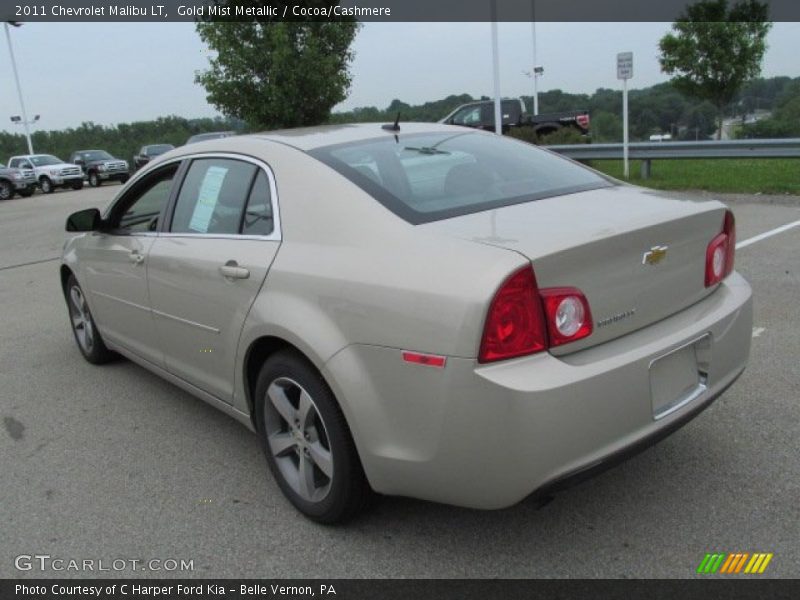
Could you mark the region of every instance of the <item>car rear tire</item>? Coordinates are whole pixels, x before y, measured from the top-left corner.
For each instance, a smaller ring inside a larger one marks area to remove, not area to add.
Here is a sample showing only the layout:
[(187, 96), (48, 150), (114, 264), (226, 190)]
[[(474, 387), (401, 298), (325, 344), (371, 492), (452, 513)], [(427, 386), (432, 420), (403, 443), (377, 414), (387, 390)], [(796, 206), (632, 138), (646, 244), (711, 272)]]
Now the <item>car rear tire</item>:
[(113, 359), (116, 355), (106, 347), (93, 319), (81, 288), (74, 276), (70, 274), (66, 287), (66, 299), (71, 327), (78, 347), (85, 359), (92, 364), (103, 364)]
[(0, 200), (7, 200), (12, 199), (15, 193), (15, 188), (10, 182), (6, 181), (0, 181)]
[(343, 523), (367, 507), (373, 493), (367, 481), (347, 423), (334, 395), (317, 370), (303, 357), (296, 352), (282, 351), (270, 357), (263, 365), (256, 384), (255, 405), (258, 432), (269, 468), (282, 491), (296, 509), (313, 521), (325, 524)]
[(20, 191), (17, 192), (20, 196), (24, 198), (28, 198), (32, 196), (33, 195), (35, 190), (33, 189), (28, 189)]
[(89, 173), (88, 178), (88, 182), (91, 188), (92, 187), (98, 187), (102, 183), (101, 182), (96, 172), (93, 171)]
[(39, 179), (40, 188), (44, 194), (49, 194), (53, 193), (54, 189), (51, 181), (48, 177), (44, 176)]
[(121, 185), (124, 185), (129, 180), (129, 176), (127, 175), (124, 176), (119, 179)]
[(84, 185), (82, 181), (79, 181), (72, 183), (71, 186), (72, 189), (77, 191), (82, 189)]

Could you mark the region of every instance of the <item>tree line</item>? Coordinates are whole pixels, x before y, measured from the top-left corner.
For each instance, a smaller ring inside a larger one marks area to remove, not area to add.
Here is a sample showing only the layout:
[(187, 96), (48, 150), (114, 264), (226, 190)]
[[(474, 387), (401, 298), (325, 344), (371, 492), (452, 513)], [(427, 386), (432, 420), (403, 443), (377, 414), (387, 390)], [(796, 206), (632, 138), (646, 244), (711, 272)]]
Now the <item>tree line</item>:
[[(168, 116), (152, 120), (105, 126), (90, 122), (60, 131), (37, 131), (32, 136), (35, 152), (54, 154), (65, 160), (75, 150), (100, 148), (129, 161), (142, 145), (156, 143), (170, 143), (176, 146), (182, 145), (190, 135), (209, 131), (230, 130), (245, 132), (259, 130), (241, 120), (230, 118), (212, 118), (188, 119), (176, 116)], [(707, 139), (715, 133), (716, 106), (707, 101), (700, 101), (679, 92), (669, 82), (629, 92), (631, 140), (647, 140), (653, 133), (671, 133), (675, 138), (684, 140)], [(745, 85), (726, 111), (727, 117), (744, 117), (758, 111), (770, 111), (773, 116), (735, 128), (739, 137), (787, 137), (800, 136), (800, 78), (774, 77), (756, 79)], [(602, 88), (591, 94), (572, 94), (557, 89), (539, 93), (540, 113), (574, 110), (589, 110), (592, 120), (592, 141), (597, 143), (622, 141), (622, 96), (620, 91)], [(402, 121), (435, 122), (460, 105), (474, 100), (489, 100), (489, 96), (473, 97), (467, 93), (415, 105), (396, 99), (383, 109), (371, 106), (331, 114), (327, 123), (370, 122), (393, 122), (399, 111)], [(5, 162), (9, 156), (28, 153), (24, 135), (0, 132), (0, 162)], [(532, 110), (532, 97), (522, 96), (528, 110)]]
[[(671, 83), (667, 82), (646, 88), (629, 91), (630, 139), (637, 141), (647, 140), (653, 134), (671, 134), (673, 138), (686, 140), (707, 139), (717, 131), (717, 107), (709, 100), (700, 100), (678, 91)], [(740, 134), (755, 137), (789, 137), (800, 134), (800, 78), (775, 77), (754, 79), (746, 84), (723, 111), (727, 117), (743, 117), (764, 111), (774, 111), (774, 116), (739, 130)], [(591, 118), (592, 142), (618, 142), (622, 140), (622, 91), (601, 87), (592, 94), (573, 94), (557, 89), (539, 93), (540, 114), (574, 110), (589, 110)], [(351, 111), (332, 114), (329, 120), (335, 123), (393, 121), (398, 112), (405, 121), (438, 121), (459, 105), (477, 100), (490, 100), (489, 96), (473, 97), (467, 94), (449, 96), (440, 100), (414, 105), (395, 99), (384, 110), (373, 106), (356, 108)], [(528, 111), (532, 113), (532, 96), (522, 96)]]
[[(242, 120), (225, 118), (208, 118), (188, 119), (176, 116), (168, 116), (149, 121), (142, 121), (105, 126), (90, 122), (84, 122), (78, 127), (61, 130), (39, 131), (32, 133), (32, 142), (35, 152), (55, 155), (62, 159), (67, 160), (73, 151), (91, 149), (103, 149), (117, 157), (131, 162), (133, 157), (144, 144), (167, 143), (177, 146), (183, 145), (191, 135), (210, 131), (233, 130), (242, 131), (246, 130), (246, 124)], [(28, 153), (26, 138), (20, 133), (14, 134), (0, 131), (0, 163), (5, 163), (10, 156)]]

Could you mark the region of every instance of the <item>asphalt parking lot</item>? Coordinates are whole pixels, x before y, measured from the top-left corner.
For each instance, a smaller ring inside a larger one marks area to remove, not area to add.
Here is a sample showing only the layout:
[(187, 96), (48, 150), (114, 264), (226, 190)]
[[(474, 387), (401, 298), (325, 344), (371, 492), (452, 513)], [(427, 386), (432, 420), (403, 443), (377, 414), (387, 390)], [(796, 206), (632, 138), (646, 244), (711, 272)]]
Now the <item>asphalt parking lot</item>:
[[(92, 572), (17, 571), (13, 560), (20, 554), (45, 554), (65, 559), (193, 559), (194, 571), (174, 575), (200, 577), (660, 577), (692, 577), (706, 552), (774, 552), (765, 577), (800, 577), (800, 367), (800, 226), (749, 245), (737, 252), (737, 267), (755, 289), (755, 317), (751, 363), (739, 382), (697, 419), (655, 447), (612, 470), (563, 493), (542, 509), (530, 501), (499, 512), (479, 512), (399, 498), (384, 498), (370, 513), (345, 527), (327, 528), (306, 521), (286, 502), (268, 473), (254, 436), (236, 422), (138, 366), (124, 360), (100, 368), (87, 364), (74, 346), (56, 273), (66, 215), (81, 208), (105, 205), (120, 188), (115, 185), (0, 202), (0, 374), (0, 577), (92, 576)], [(725, 196), (736, 213), (739, 242), (800, 219), (800, 197)], [(166, 576), (172, 573), (128, 570), (99, 576)]]

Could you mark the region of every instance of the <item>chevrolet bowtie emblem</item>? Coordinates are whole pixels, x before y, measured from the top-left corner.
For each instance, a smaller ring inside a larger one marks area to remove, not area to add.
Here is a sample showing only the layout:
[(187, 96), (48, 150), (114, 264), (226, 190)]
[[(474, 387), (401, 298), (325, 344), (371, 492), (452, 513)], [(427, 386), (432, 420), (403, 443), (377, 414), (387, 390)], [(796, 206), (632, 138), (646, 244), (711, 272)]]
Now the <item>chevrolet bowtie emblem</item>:
[(668, 246), (654, 246), (648, 251), (643, 254), (642, 264), (655, 265), (662, 261), (666, 257)]

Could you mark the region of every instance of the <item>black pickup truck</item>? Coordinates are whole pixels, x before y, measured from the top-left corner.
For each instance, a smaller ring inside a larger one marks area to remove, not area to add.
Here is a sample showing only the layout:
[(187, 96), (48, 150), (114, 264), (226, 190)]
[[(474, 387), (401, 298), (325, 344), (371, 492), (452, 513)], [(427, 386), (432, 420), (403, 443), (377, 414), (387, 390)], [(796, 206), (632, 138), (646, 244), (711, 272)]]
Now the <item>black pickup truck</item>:
[[(566, 127), (574, 128), (580, 134), (586, 136), (590, 135), (590, 119), (588, 111), (572, 111), (543, 114), (533, 116), (526, 112), (524, 102), (520, 99), (502, 99), (501, 105), (503, 133), (507, 133), (511, 128), (520, 127), (531, 127), (539, 135), (548, 135)], [(494, 131), (495, 127), (494, 110), (494, 101), (477, 101), (459, 106), (438, 122), (442, 123), (459, 125)]]
[(129, 179), (130, 174), (128, 162), (117, 158), (103, 150), (81, 150), (74, 152), (71, 156), (70, 161), (75, 164), (81, 166), (91, 187), (98, 187), (105, 181), (115, 180), (123, 184)]

